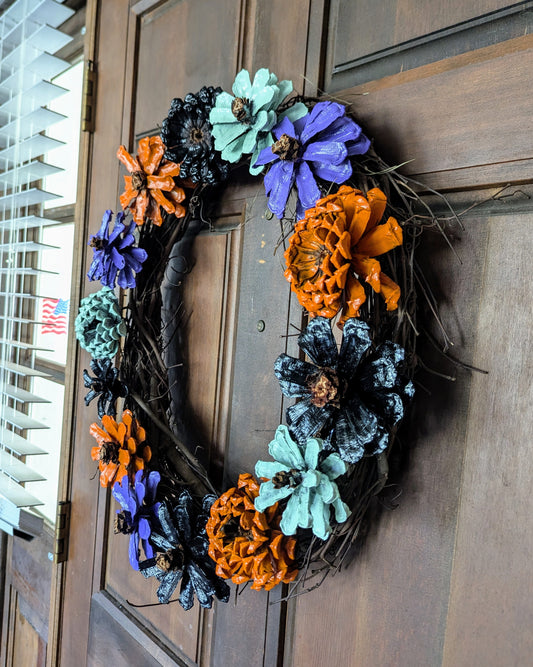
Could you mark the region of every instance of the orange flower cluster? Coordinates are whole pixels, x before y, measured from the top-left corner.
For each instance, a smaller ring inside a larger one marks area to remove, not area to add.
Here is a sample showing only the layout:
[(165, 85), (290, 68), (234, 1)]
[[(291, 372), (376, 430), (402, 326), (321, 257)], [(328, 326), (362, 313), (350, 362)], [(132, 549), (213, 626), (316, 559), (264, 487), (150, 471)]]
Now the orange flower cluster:
[(212, 506), (206, 528), (210, 543), (209, 554), (217, 564), (216, 571), (217, 575), (226, 579), (231, 578), (234, 583), (241, 584), (253, 580), (252, 590), (270, 590), (279, 583), (288, 583), (294, 580), (298, 573), (294, 559), (295, 555), (296, 539), (284, 535), (279, 528), (280, 516), (277, 503), (267, 509), (265, 513), (255, 510), (254, 501), (259, 492), (259, 484), (251, 474), (240, 474), (237, 487), (233, 487), (218, 498)]
[(366, 197), (358, 190), (343, 185), (337, 193), (319, 200), (315, 207), (306, 211), (305, 218), (297, 223), (285, 254), (287, 267), (285, 275), (302, 306), (313, 315), (331, 318), (343, 307), (341, 323), (350, 317), (358, 317), (360, 308), (366, 299), (365, 291), (358, 278), (362, 279), (384, 298), (388, 310), (396, 310), (400, 294), (400, 287), (381, 271), (380, 263), (375, 258), (402, 244), (403, 240), (402, 230), (395, 218), (389, 217), (386, 222), (379, 224), (385, 210), (387, 199), (383, 192), (377, 188), (369, 190)]
[(103, 428), (94, 423), (90, 426), (90, 433), (96, 439), (98, 446), (93, 447), (91, 451), (92, 459), (99, 462), (100, 482), (103, 487), (107, 487), (116, 481), (120, 481), (128, 473), (132, 478), (137, 471), (144, 468), (144, 464), (151, 459), (151, 448), (145, 444), (146, 434), (145, 430), (133, 416), (130, 410), (125, 410), (122, 416), (122, 422), (117, 423), (109, 414), (102, 417)]
[(149, 220), (160, 227), (162, 223), (161, 207), (168, 213), (180, 217), (185, 216), (185, 208), (180, 204), (185, 198), (185, 191), (174, 182), (173, 177), (179, 176), (180, 170), (180, 165), (162, 159), (166, 148), (159, 136), (154, 137), (146, 137), (140, 140), (137, 158), (133, 158), (126, 150), (124, 146), (120, 146), (117, 152), (117, 157), (132, 175), (124, 177), (126, 190), (120, 195), (120, 203), (125, 211), (129, 210), (133, 214), (133, 218), (138, 226)]

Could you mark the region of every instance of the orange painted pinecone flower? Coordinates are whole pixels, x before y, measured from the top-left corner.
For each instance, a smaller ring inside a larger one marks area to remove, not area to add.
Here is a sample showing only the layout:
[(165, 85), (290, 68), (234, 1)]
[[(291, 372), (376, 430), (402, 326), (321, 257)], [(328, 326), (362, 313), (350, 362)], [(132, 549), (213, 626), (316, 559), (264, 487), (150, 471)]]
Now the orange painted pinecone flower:
[(137, 158), (133, 158), (126, 150), (124, 146), (120, 146), (117, 152), (117, 157), (132, 175), (124, 177), (126, 190), (120, 195), (120, 202), (123, 209), (131, 212), (137, 225), (141, 225), (148, 220), (159, 226), (162, 224), (161, 206), (168, 214), (174, 214), (177, 218), (185, 216), (185, 208), (180, 204), (185, 198), (185, 191), (174, 182), (173, 177), (179, 176), (180, 170), (180, 165), (162, 159), (166, 148), (159, 136), (144, 138), (140, 140)]
[(287, 267), (285, 275), (302, 306), (313, 315), (331, 318), (343, 307), (341, 323), (350, 317), (358, 317), (360, 308), (367, 298), (359, 278), (368, 283), (374, 291), (381, 294), (385, 301), (387, 310), (396, 310), (400, 294), (400, 287), (381, 271), (380, 263), (375, 258), (402, 244), (403, 240), (402, 230), (395, 218), (389, 217), (383, 224), (378, 224), (383, 216), (387, 200), (383, 192), (377, 188), (369, 190), (366, 197), (358, 190), (343, 185), (337, 193), (318, 200), (315, 207), (307, 210), (304, 219), (297, 223), (285, 254)]
[(99, 462), (100, 478), (101, 485), (106, 487), (117, 481), (121, 481), (124, 476), (128, 474), (133, 478), (136, 472), (144, 468), (145, 463), (151, 459), (151, 448), (145, 444), (146, 434), (145, 430), (133, 416), (130, 410), (124, 410), (122, 417), (122, 421), (118, 423), (110, 415), (103, 415), (102, 420), (103, 428), (94, 422), (89, 429), (91, 434), (99, 444), (91, 449), (91, 455), (92, 459)]
[(263, 513), (255, 510), (254, 501), (259, 492), (259, 484), (252, 475), (247, 473), (239, 475), (238, 486), (230, 489), (218, 498), (212, 506), (206, 528), (209, 539), (209, 554), (216, 563), (216, 574), (237, 584), (253, 581), (251, 588), (255, 590), (270, 590), (279, 583), (288, 583), (294, 580), (298, 573), (294, 559), (295, 555), (296, 539), (284, 535), (279, 528), (281, 516), (278, 510), (278, 502), (271, 506)]

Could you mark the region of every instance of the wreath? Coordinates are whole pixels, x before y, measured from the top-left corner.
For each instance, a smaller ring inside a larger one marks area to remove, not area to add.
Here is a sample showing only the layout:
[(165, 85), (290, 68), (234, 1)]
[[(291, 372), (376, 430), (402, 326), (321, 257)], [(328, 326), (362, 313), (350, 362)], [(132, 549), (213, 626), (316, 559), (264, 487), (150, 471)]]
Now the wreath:
[[(99, 421), (89, 429), (96, 442), (90, 454), (98, 464), (100, 485), (110, 488), (120, 507), (115, 516), (115, 531), (129, 535), (129, 560), (132, 568), (159, 581), (158, 601), (167, 604), (179, 584), (179, 604), (190, 610), (196, 597), (201, 607), (211, 607), (213, 599), (229, 600), (228, 580), (259, 590), (289, 583), (288, 595), (315, 587), (354, 553), (352, 546), (362, 539), (368, 512), (387, 482), (387, 463), (400, 423), (414, 396), (413, 377), (417, 367), (417, 321), (424, 299), (434, 312), (434, 302), (415, 258), (422, 230), (431, 227), (443, 231), (438, 217), (417, 195), (419, 185), (382, 161), (345, 103), (295, 95), (291, 81), (280, 81), (267, 69), (259, 69), (252, 82), (246, 69), (237, 74), (231, 94), (213, 86), (173, 100), (159, 136), (141, 138), (136, 156), (121, 146), (116, 155), (127, 171), (118, 215), (105, 211), (99, 231), (88, 240), (94, 254), (87, 278), (101, 281), (102, 289), (82, 299), (75, 325), (78, 341), (91, 355), (91, 372), (84, 371), (87, 405), (96, 397)], [(240, 475), (231, 488), (222, 490), (197, 452), (205, 449), (187, 411), (186, 311), (182, 293), (191, 265), (192, 246), (198, 233), (208, 228), (226, 183), (242, 177), (244, 170), (263, 179), (270, 217), (278, 217), (288, 283), (301, 305), (304, 323), (298, 338), (301, 356), (278, 355), (273, 368), (283, 394), (294, 401), (254, 470)], [(117, 418), (117, 399), (123, 399), (121, 417)]]

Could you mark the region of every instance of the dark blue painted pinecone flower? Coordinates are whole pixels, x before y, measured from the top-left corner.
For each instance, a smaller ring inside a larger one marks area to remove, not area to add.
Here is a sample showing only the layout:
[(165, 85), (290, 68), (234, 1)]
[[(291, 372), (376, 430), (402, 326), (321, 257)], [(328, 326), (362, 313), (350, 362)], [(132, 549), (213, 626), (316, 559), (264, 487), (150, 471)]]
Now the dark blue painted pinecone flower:
[(286, 417), (290, 432), (299, 443), (305, 443), (308, 438), (319, 436), (338, 452), (345, 462), (353, 464), (364, 456), (378, 454), (389, 446), (390, 430), (401, 421), (407, 404), (414, 394), (414, 386), (403, 373), (405, 351), (399, 345), (389, 341), (382, 343), (373, 352), (370, 326), (356, 318), (349, 318), (344, 325), (342, 343), (339, 351), (332, 332), (330, 320), (322, 317), (315, 317), (299, 337), (298, 344), (311, 361), (306, 361), (283, 354), (277, 358), (274, 369), (284, 395), (291, 398), (297, 397), (302, 400), (286, 409)]
[(206, 531), (206, 526), (211, 506), (215, 499), (215, 495), (206, 495), (203, 500), (201, 510), (195, 509), (191, 494), (185, 490), (180, 495), (173, 509), (164, 502), (159, 506), (158, 515), (161, 530), (151, 531), (150, 540), (157, 553), (154, 557), (139, 563), (139, 569), (146, 578), (156, 577), (160, 584), (157, 593), (159, 602), (165, 604), (169, 602), (171, 596), (180, 582), (179, 604), (188, 611), (193, 605), (195, 596), (202, 607), (211, 608), (214, 596), (224, 603), (229, 600), (229, 588), (226, 582), (216, 574), (214, 562), (209, 555), (209, 542)]

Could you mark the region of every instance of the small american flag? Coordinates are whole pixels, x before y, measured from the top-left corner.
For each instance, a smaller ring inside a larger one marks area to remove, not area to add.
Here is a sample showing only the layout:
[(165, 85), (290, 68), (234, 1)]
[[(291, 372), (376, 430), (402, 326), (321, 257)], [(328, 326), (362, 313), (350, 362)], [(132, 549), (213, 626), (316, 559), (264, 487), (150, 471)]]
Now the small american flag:
[(67, 328), (69, 305), (69, 300), (57, 299), (52, 299), (44, 298), (42, 305), (42, 322), (41, 333), (67, 334)]

